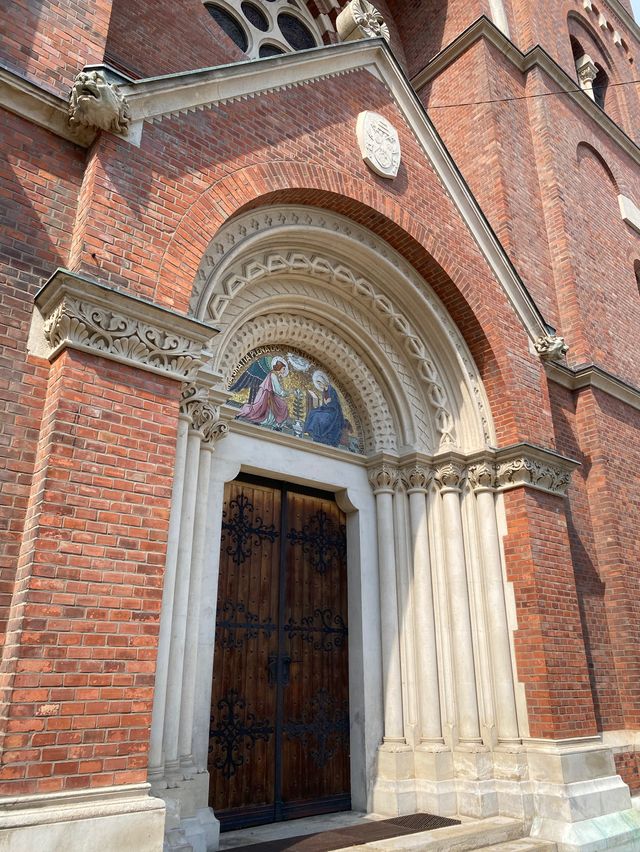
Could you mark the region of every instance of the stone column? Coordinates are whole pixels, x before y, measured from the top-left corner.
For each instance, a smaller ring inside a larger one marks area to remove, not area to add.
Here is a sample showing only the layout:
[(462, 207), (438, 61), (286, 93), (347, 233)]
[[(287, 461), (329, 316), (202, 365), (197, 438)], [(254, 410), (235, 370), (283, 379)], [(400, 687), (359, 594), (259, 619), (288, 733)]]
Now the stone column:
[(403, 470), (403, 476), (406, 484), (409, 503), (413, 565), (413, 583), (415, 614), (415, 633), (417, 649), (416, 655), (420, 741), (423, 746), (443, 744), (441, 718), (435, 619), (428, 531), (426, 498), (428, 485), (433, 472), (425, 466), (417, 464)]
[(187, 609), (187, 629), (184, 650), (184, 661), (180, 710), (179, 749), (181, 769), (188, 776), (196, 772), (192, 752), (193, 729), (196, 687), (199, 627), (204, 566), (206, 556), (209, 507), (209, 487), (215, 442), (228, 432), (228, 425), (219, 420), (219, 407), (204, 401), (191, 409), (191, 415), (194, 426), (202, 436), (197, 485)]
[(169, 787), (181, 780), (179, 761), (179, 740), (180, 712), (191, 566), (199, 468), (200, 464), (200, 448), (202, 437), (195, 424), (192, 414), (203, 401), (207, 391), (192, 384), (185, 387), (180, 411), (189, 419), (186, 454), (183, 496), (181, 507), (174, 600), (171, 616), (171, 630), (163, 738), (165, 777)]
[(384, 744), (406, 745), (404, 733), (398, 609), (396, 573), (393, 503), (393, 496), (399, 477), (397, 468), (385, 463), (370, 471), (369, 478), (376, 500), (379, 577), (380, 592), (384, 722)]
[(154, 783), (162, 780), (164, 773), (163, 737), (166, 703), (168, 671), (178, 549), (186, 461), (187, 439), (190, 420), (182, 411), (179, 417), (175, 467), (164, 579), (155, 681), (149, 756), (149, 780)]
[(595, 94), (593, 88), (593, 83), (599, 71), (589, 56), (585, 54), (576, 61), (576, 69), (579, 82), (581, 89), (586, 92), (591, 99), (595, 101)]
[(468, 469), (468, 479), (475, 493), (477, 522), (484, 576), (488, 629), (496, 710), (498, 742), (509, 747), (521, 744), (515, 701), (513, 669), (509, 637), (509, 629), (505, 601), (502, 563), (495, 507), (495, 465), (483, 462), (472, 466)]
[(480, 734), (472, 636), (460, 497), (464, 476), (464, 467), (454, 462), (446, 462), (437, 468), (435, 477), (442, 499), (445, 551), (454, 668), (454, 676), (459, 744), (470, 748), (479, 747), (482, 742)]

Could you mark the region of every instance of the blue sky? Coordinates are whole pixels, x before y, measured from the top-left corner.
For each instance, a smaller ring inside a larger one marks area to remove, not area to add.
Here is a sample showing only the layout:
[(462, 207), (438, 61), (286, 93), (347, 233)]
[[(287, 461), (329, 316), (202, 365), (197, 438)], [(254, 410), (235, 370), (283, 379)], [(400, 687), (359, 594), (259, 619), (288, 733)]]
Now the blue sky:
[(640, 21), (640, 0), (632, 0), (632, 5), (636, 21)]

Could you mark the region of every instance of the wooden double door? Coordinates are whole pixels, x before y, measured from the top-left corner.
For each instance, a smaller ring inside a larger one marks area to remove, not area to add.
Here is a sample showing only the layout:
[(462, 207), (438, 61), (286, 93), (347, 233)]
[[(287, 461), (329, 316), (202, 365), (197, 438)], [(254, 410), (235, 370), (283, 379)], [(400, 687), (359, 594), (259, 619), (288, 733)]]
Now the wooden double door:
[(223, 515), (209, 750), (210, 802), (224, 830), (350, 808), (346, 543), (345, 518), (330, 495), (247, 477), (230, 483), (226, 488)]

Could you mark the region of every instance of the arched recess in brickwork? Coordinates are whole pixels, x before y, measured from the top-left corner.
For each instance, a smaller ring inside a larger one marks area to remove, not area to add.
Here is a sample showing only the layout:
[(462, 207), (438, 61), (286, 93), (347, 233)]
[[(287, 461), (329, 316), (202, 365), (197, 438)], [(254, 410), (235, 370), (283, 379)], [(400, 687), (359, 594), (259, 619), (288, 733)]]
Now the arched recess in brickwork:
[[(575, 179), (578, 193), (573, 213), (577, 225), (573, 238), (573, 256), (580, 259), (575, 265), (577, 296), (584, 325), (584, 337), (576, 347), (576, 358), (614, 366), (618, 374), (626, 376), (630, 381), (635, 374), (634, 357), (633, 318), (639, 316), (635, 288), (623, 286), (624, 277), (620, 275), (620, 259), (626, 255), (631, 241), (636, 241), (620, 214), (618, 182), (611, 168), (603, 156), (590, 144), (581, 141), (576, 150)], [(594, 281), (618, 282), (615, 298), (594, 299)], [(626, 322), (620, 322), (623, 315)]]
[[(483, 380), (492, 407), (502, 410), (497, 427), (500, 444), (519, 440), (526, 429), (521, 430), (518, 424), (523, 412), (522, 406), (513, 407), (509, 401), (521, 397), (522, 386), (517, 377), (519, 369), (531, 370), (526, 334), (506, 298), (504, 291), (493, 277), (479, 252), (472, 263), (460, 264), (449, 243), (437, 237), (437, 229), (413, 217), (387, 193), (350, 175), (308, 163), (281, 162), (248, 167), (225, 177), (204, 191), (179, 224), (165, 253), (159, 274), (157, 295), (160, 301), (187, 311), (191, 287), (208, 244), (226, 221), (247, 211), (278, 204), (304, 204), (326, 209), (343, 215), (381, 237), (406, 260), (441, 300), (467, 344)], [(495, 320), (501, 314), (511, 317), (508, 326)], [(544, 408), (544, 399), (532, 404)], [(542, 434), (538, 439), (543, 444), (548, 438)]]
[(579, 165), (584, 158), (593, 158), (599, 165), (603, 173), (603, 180), (604, 184), (609, 183), (617, 197), (619, 190), (618, 182), (605, 158), (593, 146), (586, 142), (580, 142), (576, 149), (576, 158)]
[(574, 12), (569, 12), (567, 23), (574, 63), (586, 54), (596, 66), (597, 75), (593, 82), (593, 86), (596, 93), (595, 100), (611, 117), (615, 122), (620, 122), (620, 111), (616, 90), (609, 85), (619, 79), (619, 75), (614, 58), (589, 22)]
[(455, 447), (467, 452), (496, 442), (484, 388), (465, 342), (432, 290), (390, 246), (346, 217), (308, 206), (279, 205), (249, 211), (230, 220), (208, 245), (195, 280), (189, 312), (220, 330), (212, 344), (213, 368), (227, 382), (237, 363), (257, 346), (278, 342), (295, 346), (324, 361), (360, 405), (360, 417), (367, 426), (368, 453), (407, 447), (430, 453)]

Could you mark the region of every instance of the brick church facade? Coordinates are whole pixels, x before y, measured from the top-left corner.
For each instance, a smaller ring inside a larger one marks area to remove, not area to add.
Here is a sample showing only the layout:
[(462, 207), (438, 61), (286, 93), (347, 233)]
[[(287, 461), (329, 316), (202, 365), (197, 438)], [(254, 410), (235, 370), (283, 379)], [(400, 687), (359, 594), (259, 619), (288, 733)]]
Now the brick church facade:
[(63, 0), (18, 0), (4, 7), (0, 29), (1, 184), (0, 565), (1, 676), (0, 849), (215, 850), (220, 829), (348, 808), (390, 816), (426, 812), (469, 820), (512, 839), (531, 836), (563, 852), (640, 849), (640, 654), (640, 147), (640, 35), (628, 0), (379, 0), (263, 0)]

